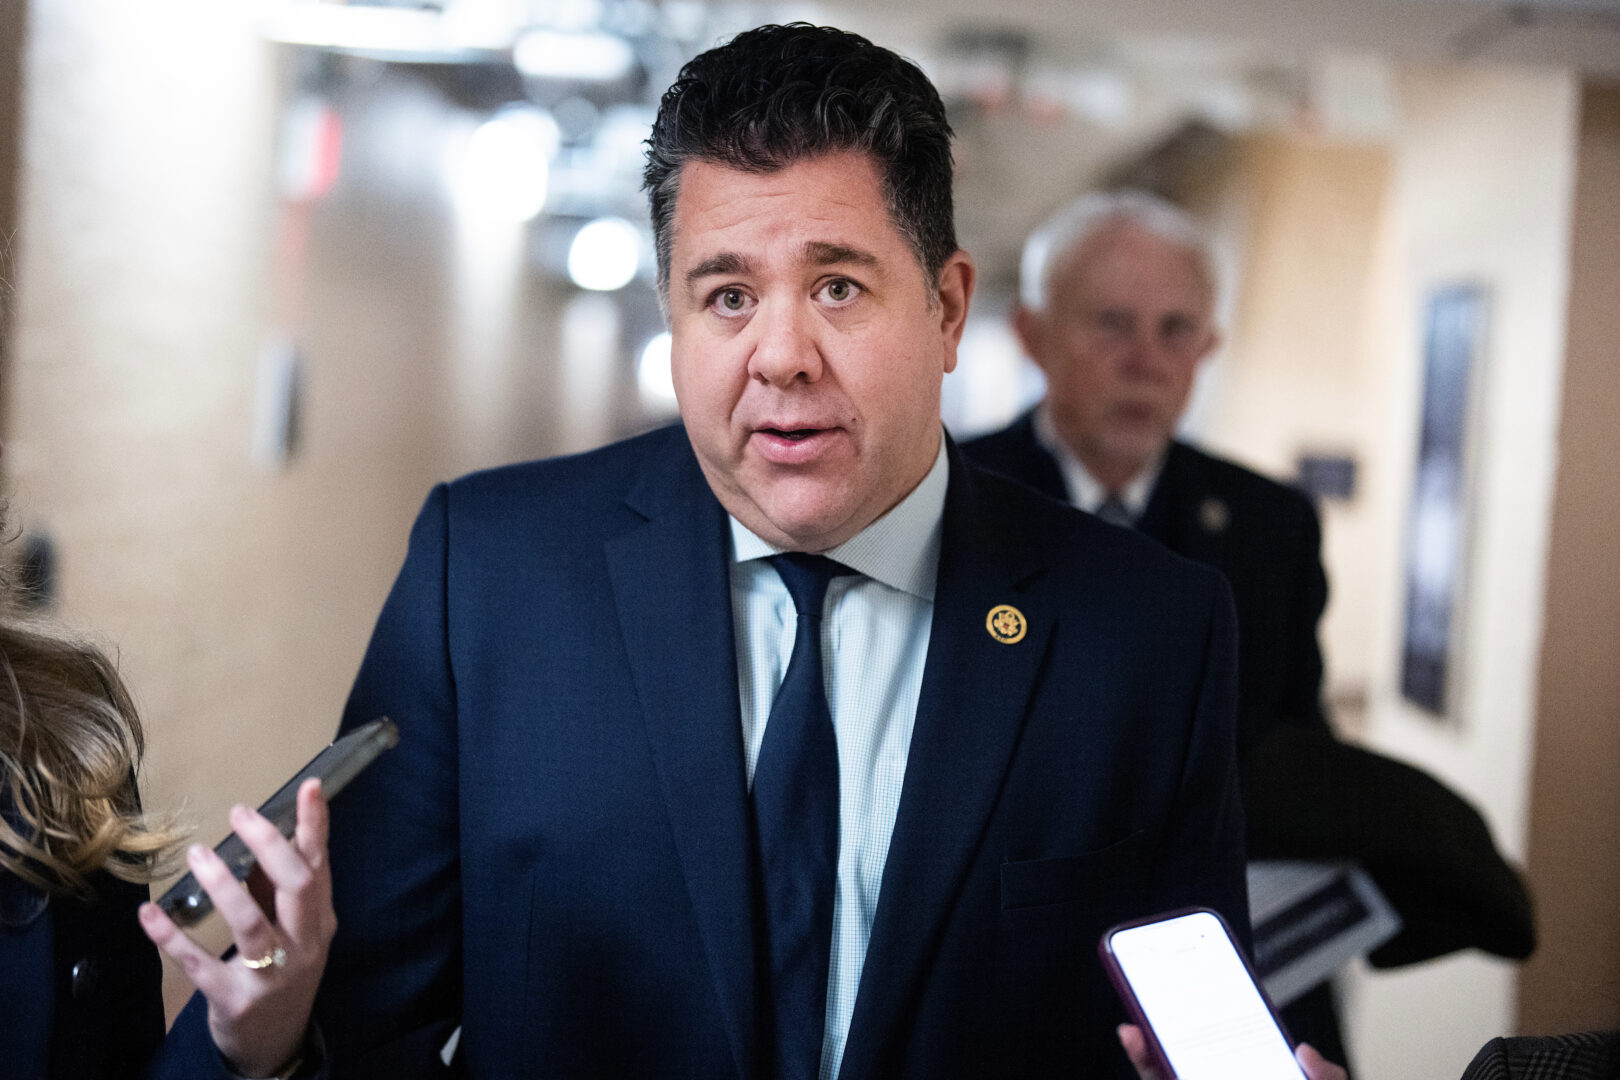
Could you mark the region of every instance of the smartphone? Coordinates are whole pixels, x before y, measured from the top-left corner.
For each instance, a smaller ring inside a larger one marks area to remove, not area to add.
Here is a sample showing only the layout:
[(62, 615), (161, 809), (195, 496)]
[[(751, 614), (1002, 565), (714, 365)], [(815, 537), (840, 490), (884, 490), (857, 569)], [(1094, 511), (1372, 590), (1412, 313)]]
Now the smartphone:
[[(398, 731), (392, 721), (384, 717), (369, 722), (333, 742), (300, 770), (259, 807), (259, 813), (276, 825), (284, 836), (292, 838), (296, 823), (296, 797), (298, 789), (307, 778), (321, 779), (324, 796), (330, 801), (381, 753), (398, 743)], [(204, 919), (214, 908), (211, 899), (192, 873), (188, 872), (158, 899), (158, 905), (179, 927), (192, 926)], [(233, 832), (213, 849), (239, 880), (245, 880), (256, 864), (256, 858), (239, 836)]]
[(1098, 953), (1135, 1023), (1143, 1030), (1149, 1050), (1164, 1076), (1187, 1080), (1305, 1080), (1279, 1019), (1221, 915), (1206, 908), (1169, 913), (1116, 926), (1103, 934)]

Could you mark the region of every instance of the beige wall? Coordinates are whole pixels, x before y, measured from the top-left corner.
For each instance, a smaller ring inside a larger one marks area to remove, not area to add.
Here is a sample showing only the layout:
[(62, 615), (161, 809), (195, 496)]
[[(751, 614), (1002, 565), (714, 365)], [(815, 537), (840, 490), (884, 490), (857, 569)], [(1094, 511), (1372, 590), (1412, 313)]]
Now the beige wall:
[[(526, 272), (520, 230), (469, 232), (455, 219), (442, 183), (444, 98), (417, 83), (377, 90), (375, 69), (340, 106), (346, 125), (342, 177), (329, 198), (313, 209), (301, 258), (273, 183), (277, 112), (289, 81), (287, 55), (261, 41), (247, 6), (208, 0), (81, 0), (35, 4), (30, 35), (17, 300), (5, 460), (20, 524), (51, 531), (59, 551), (62, 618), (97, 635), (116, 655), (147, 720), (150, 748), (142, 784), (150, 807), (178, 811), (212, 843), (233, 801), (258, 802), (330, 737), (377, 612), (402, 557), (410, 523), (432, 483), (475, 467), (552, 452), (567, 442), (554, 425), (568, 394), (547, 362), (556, 349), (557, 291)], [(303, 450), (282, 470), (261, 467), (251, 453), (256, 371), (262, 341), (289, 330), (302, 342), (309, 362)], [(283, 290), (276, 266), (302, 265), (302, 287)], [(168, 983), (171, 1010), (189, 990), (174, 971)], [(626, 418), (612, 415), (592, 428), (611, 435)]]
[[(1387, 570), (1371, 583), (1380, 609), (1367, 738), (1378, 749), (1420, 763), (1478, 804), (1507, 856), (1522, 863), (1525, 856), (1551, 486), (1556, 465), (1575, 135), (1576, 83), (1568, 73), (1475, 69), (1410, 72), (1401, 81), (1403, 114), (1386, 238), (1393, 244), (1372, 331), (1375, 348), (1388, 357), (1386, 483), (1378, 494), (1387, 522), (1380, 559)], [(1402, 702), (1398, 692), (1402, 583), (1399, 570), (1420, 397), (1422, 301), (1436, 287), (1456, 282), (1482, 282), (1491, 294), (1490, 322), (1474, 417), (1472, 499), (1453, 722), (1441, 723)], [(1374, 1077), (1455, 1076), (1484, 1039), (1513, 1030), (1516, 967), (1473, 952), (1414, 968), (1368, 975), (1355, 985), (1352, 1011), (1357, 1051)]]
[[(332, 728), (331, 680), (312, 672), (296, 674), (277, 658), (301, 629), (282, 614), (304, 589), (299, 554), (275, 512), (283, 485), (251, 468), (245, 451), (266, 263), (271, 57), (227, 5), (196, 3), (35, 5), (32, 14), (8, 460), (20, 524), (49, 531), (58, 543), (63, 617), (99, 635), (115, 653), (147, 718), (150, 750), (144, 784), (151, 807), (178, 808), (212, 840), (231, 801), (261, 798), (276, 776), (298, 765)], [(318, 635), (321, 614), (302, 627)]]
[(1361, 719), (1349, 705), (1365, 698), (1377, 635), (1365, 585), (1382, 569), (1366, 559), (1386, 521), (1370, 492), (1385, 482), (1376, 452), (1386, 423), (1384, 389), (1389, 371), (1368, 348), (1366, 331), (1391, 168), (1390, 153), (1384, 145), (1268, 135), (1238, 141), (1223, 189), (1207, 208), (1241, 286), (1231, 303), (1226, 343), (1209, 371), (1200, 439), (1276, 477), (1291, 478), (1302, 452), (1352, 455), (1360, 465), (1358, 497), (1324, 506), (1324, 558), (1333, 585), (1320, 636), (1329, 665), (1326, 681), (1342, 727), (1354, 727)]
[(16, 220), (23, 82), (22, 54), (26, 31), (26, 9), (21, 0), (0, 0), (0, 437), (4, 436), (9, 417), (7, 382), (12, 300), (10, 285), (13, 241)]
[(1615, 479), (1620, 450), (1620, 247), (1620, 86), (1588, 87), (1582, 95), (1572, 238), (1570, 295), (1557, 481), (1552, 512), (1545, 627), (1541, 656), (1529, 840), (1529, 865), (1539, 900), (1541, 947), (1522, 973), (1519, 1001), (1520, 1028), (1531, 1032), (1620, 1027), (1620, 714), (1620, 575), (1616, 571), (1620, 518)]
[[(1357, 499), (1326, 507), (1324, 554), (1333, 590), (1322, 633), (1339, 722), (1375, 748), (1424, 766), (1480, 806), (1505, 852), (1523, 863), (1530, 824), (1529, 780), (1535, 727), (1549, 508), (1558, 444), (1575, 139), (1576, 85), (1570, 74), (1518, 70), (1407, 70), (1399, 80), (1400, 130), (1387, 146), (1336, 143), (1299, 136), (1241, 139), (1229, 174), (1207, 202), (1240, 285), (1230, 309), (1230, 338), (1202, 387), (1198, 433), (1207, 441), (1274, 474), (1288, 475), (1301, 450), (1352, 452), (1360, 465)], [(1435, 287), (1457, 282), (1483, 282), (1491, 293), (1490, 329), (1476, 415), (1466, 604), (1461, 614), (1457, 707), (1451, 721), (1437, 721), (1401, 701), (1398, 682), (1404, 585), (1401, 561), (1421, 393), (1421, 325), (1424, 297)], [(1358, 970), (1345, 982), (1351, 1052), (1360, 1074), (1378, 1080), (1457, 1076), (1481, 1042), (1515, 1028), (1516, 966), (1471, 952), (1388, 974)], [(1589, 919), (1611, 910), (1614, 889), (1569, 880), (1534, 884), (1581, 898), (1569, 907)], [(1592, 312), (1612, 312), (1613, 273), (1600, 268), (1587, 277), (1612, 300), (1591, 302)], [(1595, 444), (1563, 449), (1584, 461)], [(1616, 636), (1591, 643), (1611, 651)]]

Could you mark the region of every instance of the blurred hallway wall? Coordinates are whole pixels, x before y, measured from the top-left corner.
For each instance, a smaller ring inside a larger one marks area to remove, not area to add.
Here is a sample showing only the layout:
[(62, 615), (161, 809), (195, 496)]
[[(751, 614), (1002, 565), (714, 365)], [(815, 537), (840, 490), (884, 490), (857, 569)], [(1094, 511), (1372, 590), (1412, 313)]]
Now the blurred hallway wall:
[[(291, 198), (283, 186), (291, 111), (308, 91), (310, 52), (267, 44), (253, 7), (207, 0), (75, 0), (31, 4), (25, 51), (15, 308), (4, 392), (9, 405), (3, 466), (18, 526), (51, 536), (58, 556), (58, 617), (95, 635), (116, 655), (142, 709), (149, 739), (142, 788), (152, 809), (177, 812), (212, 844), (233, 802), (258, 803), (331, 737), (379, 608), (403, 557), (411, 522), (432, 485), (473, 469), (591, 446), (653, 423), (636, 400), (631, 354), (658, 316), (649, 291), (624, 309), (542, 271), (535, 238), (521, 223), (477, 220), (455, 205), (445, 155), (464, 145), (476, 119), (422, 79), (391, 65), (354, 61), (323, 86), (342, 133), (337, 182), (319, 198)], [(265, 455), (257, 427), (290, 342), (302, 368), (295, 440), (284, 462)], [(174, 967), (165, 983), (171, 1014), (190, 990)]]
[[(1529, 781), (1533, 753), (1552, 488), (1557, 467), (1579, 85), (1572, 72), (1479, 68), (1407, 70), (1401, 81), (1404, 117), (1385, 235), (1390, 245), (1373, 318), (1372, 346), (1387, 358), (1387, 483), (1378, 496), (1390, 526), (1381, 531), (1384, 573), (1368, 585), (1382, 612), (1369, 700), (1367, 740), (1376, 748), (1423, 765), (1479, 806), (1504, 854), (1523, 867), (1530, 824)], [(1400, 694), (1405, 550), (1422, 393), (1424, 305), (1439, 287), (1483, 284), (1489, 305), (1484, 351), (1474, 374), (1468, 433), (1466, 524), (1450, 705), (1443, 720), (1408, 703)], [(1359, 1044), (1371, 1076), (1455, 1075), (1487, 1037), (1516, 1029), (1516, 966), (1471, 951), (1412, 969), (1370, 974), (1356, 984), (1352, 1007), (1356, 1031), (1385, 1035)]]
[(1213, 232), (1233, 255), (1238, 290), (1203, 414), (1202, 440), (1274, 477), (1293, 478), (1302, 454), (1342, 455), (1356, 461), (1356, 495), (1322, 505), (1324, 560), (1330, 571), (1330, 602), (1321, 630), (1323, 651), (1329, 659), (1327, 691), (1341, 729), (1360, 731), (1378, 636), (1374, 625), (1377, 614), (1360, 586), (1386, 570), (1374, 557), (1379, 536), (1392, 526), (1375, 493), (1389, 481), (1379, 450), (1387, 423), (1388, 359), (1369, 348), (1370, 310), (1380, 269), (1381, 229), (1393, 173), (1392, 151), (1382, 141), (1265, 135), (1238, 139), (1217, 186), (1201, 198)]
[(354, 662), (395, 552), (365, 551), (376, 565), (324, 565), (332, 522), (318, 520), (291, 480), (264, 474), (248, 458), (256, 356), (266, 313), (274, 60), (236, 5), (193, 0), (32, 4), (26, 50), (26, 113), (5, 465), (19, 525), (49, 534), (58, 549), (60, 617), (97, 637), (113, 652), (145, 715), (149, 752), (142, 786), (151, 809), (180, 811), (208, 843), (224, 832), (225, 811), (234, 801), (256, 802), (330, 737), (343, 687), (333, 654)]
[(7, 418), (5, 386), (12, 306), (12, 249), (15, 232), (20, 169), (18, 153), (21, 135), (24, 84), (22, 70), (22, 54), (25, 37), (26, 6), (19, 0), (0, 0), (0, 437), (4, 437)]
[[(1519, 967), (1472, 951), (1395, 972), (1354, 971), (1346, 983), (1352, 1057), (1361, 1075), (1382, 1079), (1456, 1076), (1485, 1039), (1520, 1027), (1547, 1032), (1620, 1019), (1614, 1010), (1620, 973), (1612, 952), (1616, 885), (1611, 874), (1580, 874), (1596, 860), (1615, 866), (1617, 815), (1605, 811), (1572, 828), (1573, 806), (1612, 807), (1620, 759), (1620, 694), (1612, 689), (1619, 602), (1600, 580), (1614, 577), (1612, 493), (1597, 486), (1613, 469), (1613, 286), (1620, 235), (1602, 209), (1616, 201), (1612, 144), (1577, 132), (1581, 86), (1569, 72), (1474, 68), (1405, 68), (1398, 77), (1399, 122), (1393, 139), (1361, 143), (1296, 134), (1239, 138), (1226, 168), (1197, 195), (1238, 272), (1227, 342), (1211, 371), (1197, 435), (1223, 451), (1286, 479), (1303, 453), (1343, 454), (1357, 462), (1357, 495), (1324, 505), (1324, 554), (1333, 590), (1322, 632), (1335, 717), (1341, 729), (1374, 748), (1428, 769), (1480, 807), (1507, 856), (1528, 869), (1548, 933), (1547, 960), (1526, 970), (1528, 1001), (1519, 996)], [(1405, 551), (1423, 386), (1424, 304), (1437, 288), (1483, 284), (1490, 304), (1484, 354), (1476, 369), (1469, 432), (1466, 535), (1450, 704), (1444, 717), (1428, 713), (1400, 696)], [(1607, 1001), (1574, 1008), (1571, 993), (1548, 993), (1582, 943), (1577, 924), (1591, 933), (1578, 986), (1611, 985)], [(1589, 336), (1587, 390), (1563, 384), (1566, 310), (1574, 362), (1578, 319)], [(1569, 555), (1550, 548), (1555, 480), (1567, 490)], [(1555, 628), (1562, 608), (1566, 635), (1586, 634), (1581, 651), (1542, 643), (1543, 616)], [(1552, 776), (1533, 806), (1529, 779), (1536, 761)], [(1573, 201), (1577, 157), (1591, 194)], [(1588, 130), (1609, 114), (1588, 95)]]
[(1620, 543), (1620, 498), (1615, 481), (1620, 455), (1620, 147), (1620, 85), (1586, 86), (1581, 96), (1571, 244), (1571, 267), (1557, 481), (1553, 495), (1545, 631), (1541, 650), (1528, 846), (1529, 867), (1538, 892), (1542, 942), (1520, 978), (1519, 1027), (1529, 1032), (1620, 1027), (1620, 655)]

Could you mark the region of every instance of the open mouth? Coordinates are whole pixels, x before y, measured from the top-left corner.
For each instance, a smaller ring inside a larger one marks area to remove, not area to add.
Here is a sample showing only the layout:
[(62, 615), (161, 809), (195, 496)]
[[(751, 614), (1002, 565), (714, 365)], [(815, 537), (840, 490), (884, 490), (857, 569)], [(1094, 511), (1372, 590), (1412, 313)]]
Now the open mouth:
[(815, 429), (805, 428), (795, 429), (763, 428), (762, 432), (769, 435), (791, 441), (801, 441), (817, 434), (824, 429)]

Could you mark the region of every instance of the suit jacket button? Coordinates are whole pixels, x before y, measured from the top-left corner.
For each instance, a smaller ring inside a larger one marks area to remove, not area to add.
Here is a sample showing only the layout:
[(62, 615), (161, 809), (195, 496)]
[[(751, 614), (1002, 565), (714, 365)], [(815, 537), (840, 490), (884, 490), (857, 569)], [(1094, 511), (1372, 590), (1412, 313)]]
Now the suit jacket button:
[(96, 995), (101, 983), (101, 974), (98, 966), (91, 958), (83, 958), (74, 965), (71, 972), (71, 996), (77, 1002), (86, 1002)]

